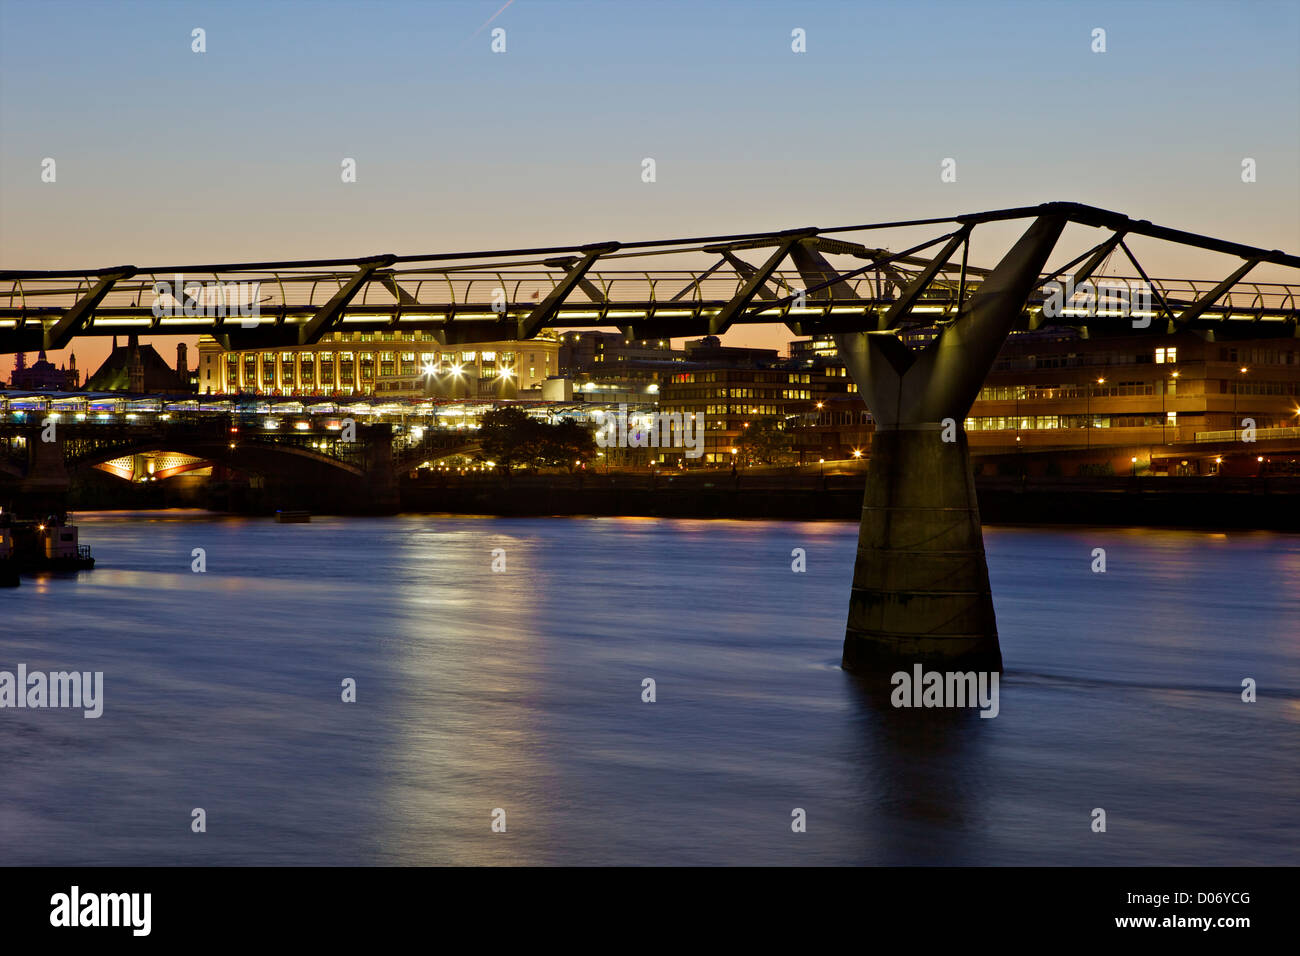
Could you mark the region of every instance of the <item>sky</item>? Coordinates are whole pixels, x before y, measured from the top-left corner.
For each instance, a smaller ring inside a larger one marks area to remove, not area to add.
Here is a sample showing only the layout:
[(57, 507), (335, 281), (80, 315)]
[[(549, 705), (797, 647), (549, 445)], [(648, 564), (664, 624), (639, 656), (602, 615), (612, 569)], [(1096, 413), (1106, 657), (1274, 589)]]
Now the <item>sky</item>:
[[(402, 254), (719, 234), (920, 218), (1063, 200), (1092, 204), (1175, 228), (1300, 253), (1300, 2), (872, 2), (484, 0), (405, 2), (99, 2), (0, 0), (0, 269), (47, 269)], [(1133, 248), (1153, 275), (1220, 279), (1237, 262), (1142, 239)], [(980, 227), (971, 260), (990, 266), (1016, 235), (1006, 227)], [(732, 332), (728, 342), (784, 348), (792, 334), (776, 326)], [(74, 341), (79, 367), (92, 371), (108, 351), (106, 339)], [(1057, 249), (1056, 263), (1100, 240), (1096, 231), (1075, 229)], [(871, 240), (890, 249), (934, 236), (900, 232)], [(1294, 279), (1293, 270), (1259, 268), (1252, 278)], [(341, 182), (343, 159), (356, 159), (356, 183)], [(55, 159), (56, 182), (41, 182), (43, 159)], [(956, 181), (941, 181), (941, 163), (955, 159)], [(173, 362), (176, 340), (155, 339), (161, 353)], [(192, 52), (194, 29), (205, 30), (206, 53)], [(656, 181), (642, 182), (644, 158), (655, 159)], [(505, 53), (491, 51), (495, 28), (505, 29)], [(1245, 158), (1255, 159), (1256, 181), (1241, 181)], [(806, 52), (792, 50), (794, 30), (804, 32)], [(1105, 52), (1094, 52), (1097, 29), (1105, 30)]]

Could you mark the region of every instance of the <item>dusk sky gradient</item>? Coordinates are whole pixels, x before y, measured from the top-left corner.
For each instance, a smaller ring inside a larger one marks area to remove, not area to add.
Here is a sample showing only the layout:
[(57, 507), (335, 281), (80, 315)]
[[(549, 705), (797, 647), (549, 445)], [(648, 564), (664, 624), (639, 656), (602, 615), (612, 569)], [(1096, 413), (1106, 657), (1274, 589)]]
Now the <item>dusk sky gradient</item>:
[[(1164, 225), (1300, 253), (1300, 4), (1293, 2), (954, 3), (516, 1), (476, 35), (504, 0), (409, 3), (129, 3), (0, 1), (0, 267), (41, 269), (394, 254), (727, 233), (919, 218), (1060, 200), (1091, 203)], [(1236, 261), (1136, 239), (1135, 248), (1152, 274), (1220, 278)], [(991, 265), (1016, 227), (980, 227), (972, 260)], [(733, 340), (782, 348), (792, 335), (777, 326), (734, 333)], [(1051, 259), (1055, 265), (1101, 238), (1076, 226)], [(92, 371), (108, 350), (103, 339), (75, 342), (80, 366)], [(880, 233), (871, 241), (895, 249), (938, 233)], [(491, 26), (507, 30), (507, 53), (490, 52)], [(340, 182), (342, 158), (357, 159), (358, 182)], [(42, 158), (57, 160), (57, 183), (40, 182)], [(1242, 183), (1242, 158), (1257, 160), (1258, 182)], [(939, 181), (944, 157), (957, 160), (957, 182)], [(807, 32), (807, 53), (791, 53), (791, 29)], [(1108, 53), (1091, 52), (1093, 28), (1106, 29)], [(642, 158), (656, 159), (657, 183), (641, 182)], [(194, 27), (206, 29), (207, 53), (190, 52)], [(174, 340), (155, 340), (165, 358), (174, 360)], [(1295, 278), (1260, 267), (1252, 278)]]

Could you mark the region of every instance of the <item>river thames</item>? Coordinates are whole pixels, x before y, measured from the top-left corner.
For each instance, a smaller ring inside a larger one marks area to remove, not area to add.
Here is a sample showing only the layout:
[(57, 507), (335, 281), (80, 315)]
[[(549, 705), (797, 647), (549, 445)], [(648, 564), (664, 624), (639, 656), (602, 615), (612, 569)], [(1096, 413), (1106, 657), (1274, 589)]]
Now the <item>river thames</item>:
[[(82, 542), (95, 548), (96, 571), (25, 581), (1, 596), (0, 669), (103, 671), (102, 717), (55, 709), (0, 709), (0, 833), (6, 864), (1138, 864), (1296, 864), (1300, 851), (1300, 535), (989, 527), (984, 529), (1005, 666), (995, 720), (971, 710), (896, 710), (839, 667), (857, 523), (418, 516), (313, 519), (309, 525), (172, 512), (80, 515)], [(792, 549), (806, 550), (806, 573), (791, 571)], [(1106, 810), (1107, 832), (1092, 832), (1093, 808)], [(791, 832), (793, 809), (806, 811), (807, 832)], [(1257, 681), (1257, 702), (1242, 702), (1244, 678)], [(1106, 549), (1106, 573), (1093, 573), (1093, 549)], [(205, 810), (206, 833), (191, 832), (194, 809)], [(643, 679), (655, 680), (655, 702), (642, 702)], [(505, 810), (506, 832), (492, 832), (494, 809)], [(356, 681), (356, 702), (340, 699), (347, 678)], [(493, 549), (504, 549), (505, 570), (493, 572)]]

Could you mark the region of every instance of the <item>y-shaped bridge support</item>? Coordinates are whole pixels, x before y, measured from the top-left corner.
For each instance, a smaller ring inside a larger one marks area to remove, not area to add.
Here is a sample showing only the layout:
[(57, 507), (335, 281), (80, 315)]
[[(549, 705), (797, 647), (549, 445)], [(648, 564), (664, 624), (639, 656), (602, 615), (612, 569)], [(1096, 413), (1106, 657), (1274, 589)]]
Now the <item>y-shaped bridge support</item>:
[[(1019, 316), (1066, 221), (1064, 215), (1041, 215), (987, 277), (956, 319), (923, 349), (912, 350), (892, 330), (836, 334), (837, 347), (872, 414), (876, 428), (866, 486), (842, 662), (843, 667), (852, 671), (891, 670), (918, 662), (985, 670), (1001, 670), (1001, 657), (972, 471), (963, 422), (1006, 337)], [(809, 242), (790, 252), (809, 287), (827, 281), (835, 272)], [(905, 289), (900, 304), (888, 318), (891, 324), (901, 319), (922, 289)], [(833, 295), (832, 287), (811, 294), (815, 297)]]

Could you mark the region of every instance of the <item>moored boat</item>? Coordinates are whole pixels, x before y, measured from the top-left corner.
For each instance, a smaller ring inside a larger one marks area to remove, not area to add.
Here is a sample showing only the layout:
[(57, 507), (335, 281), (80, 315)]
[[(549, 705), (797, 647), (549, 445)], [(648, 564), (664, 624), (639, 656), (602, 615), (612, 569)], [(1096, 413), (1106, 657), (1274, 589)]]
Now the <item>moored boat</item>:
[(7, 520), (3, 528), (10, 540), (11, 560), (17, 572), (62, 571), (87, 570), (93, 568), (95, 563), (90, 548), (79, 544), (79, 531), (66, 514), (52, 515), (41, 521)]

